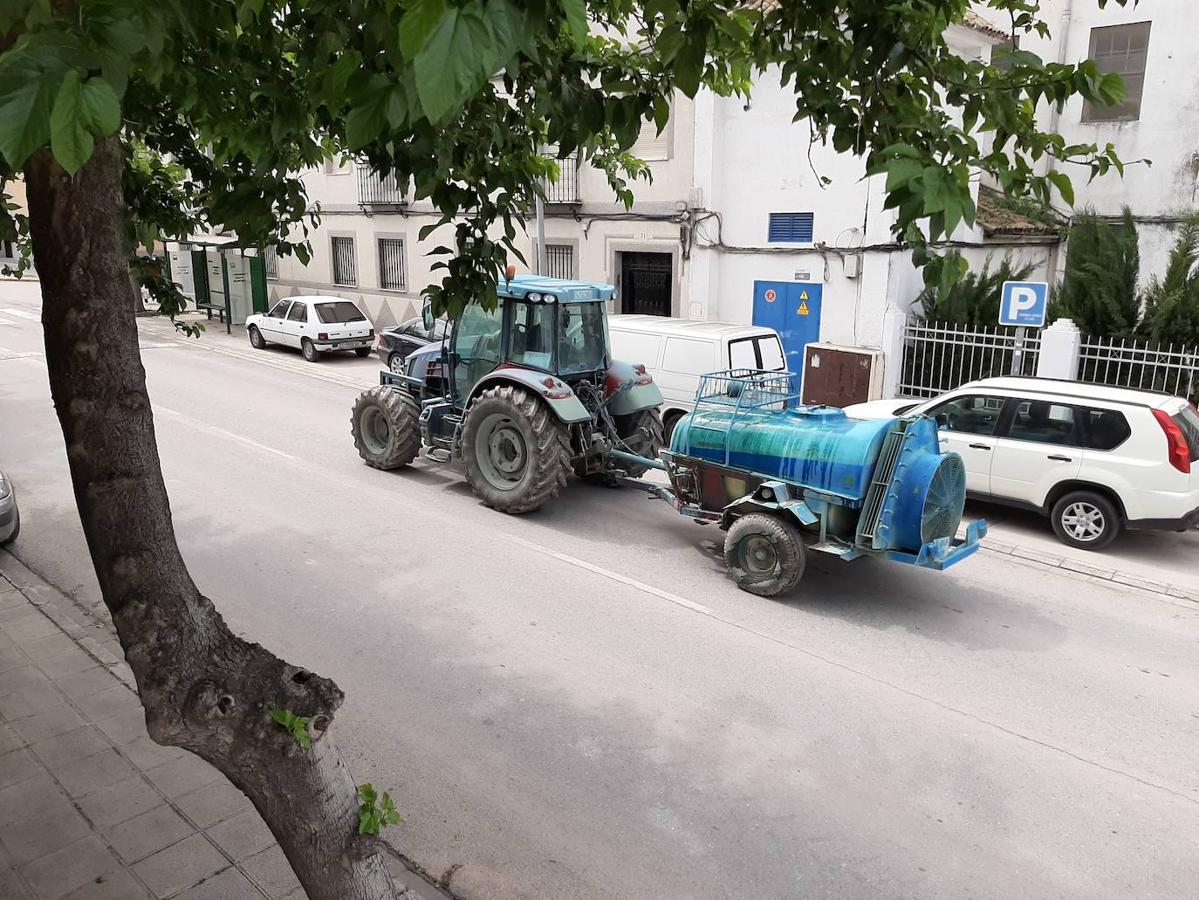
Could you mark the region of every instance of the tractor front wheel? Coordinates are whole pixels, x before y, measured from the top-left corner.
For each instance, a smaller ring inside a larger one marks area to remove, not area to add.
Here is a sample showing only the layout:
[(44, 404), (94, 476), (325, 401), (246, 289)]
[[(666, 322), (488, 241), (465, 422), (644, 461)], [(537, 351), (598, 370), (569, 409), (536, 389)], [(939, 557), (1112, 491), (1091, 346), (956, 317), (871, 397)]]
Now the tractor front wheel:
[(355, 402), (351, 421), (353, 438), (360, 455), (368, 466), (385, 470), (395, 469), (409, 464), (416, 458), (421, 446), (420, 422), (420, 407), (415, 397), (406, 390), (380, 385), (363, 392)]
[(567, 482), (571, 456), (569, 434), (566, 428), (536, 396), (521, 387), (502, 385), (485, 390), (468, 408), (461, 443), (463, 461), (469, 483), (485, 505), (509, 514), (519, 514), (534, 511), (556, 497)]
[(724, 552), (725, 562), (737, 585), (743, 590), (760, 596), (771, 597), (787, 592), (797, 584), (803, 573), (805, 565), (805, 550), (801, 535), (796, 527), (782, 518), (769, 514), (752, 513), (737, 519), (730, 528), (726, 537)]
[[(614, 417), (617, 433), (624, 445), (621, 449), (640, 456), (656, 460), (660, 451), (664, 445), (664, 436), (662, 420), (658, 409), (647, 409), (632, 414)], [(649, 471), (648, 467), (624, 463), (625, 470), (630, 477), (639, 478)]]

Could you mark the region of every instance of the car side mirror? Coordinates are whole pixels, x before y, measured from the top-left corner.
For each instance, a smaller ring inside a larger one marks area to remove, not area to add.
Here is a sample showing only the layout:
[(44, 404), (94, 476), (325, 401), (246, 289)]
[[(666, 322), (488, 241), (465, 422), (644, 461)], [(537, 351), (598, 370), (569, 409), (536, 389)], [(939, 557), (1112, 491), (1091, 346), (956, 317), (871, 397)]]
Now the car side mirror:
[(435, 325), (435, 318), (433, 314), (432, 306), (431, 302), (426, 301), (422, 309), (422, 323), (426, 333), (432, 333)]

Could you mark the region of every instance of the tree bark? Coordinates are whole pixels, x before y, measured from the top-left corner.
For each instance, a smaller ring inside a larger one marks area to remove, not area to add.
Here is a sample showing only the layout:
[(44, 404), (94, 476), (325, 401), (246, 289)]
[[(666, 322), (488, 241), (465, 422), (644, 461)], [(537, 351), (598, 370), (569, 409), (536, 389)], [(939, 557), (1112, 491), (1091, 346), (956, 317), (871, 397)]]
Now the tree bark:
[[(156, 445), (152, 415), (139, 350), (127, 256), (123, 245), (120, 149), (115, 138), (98, 139), (92, 158), (72, 179), (43, 150), (25, 166), (34, 261), (41, 281), (46, 355), (51, 391), (63, 432), (78, 511), (101, 590), (137, 683), (150, 736), (160, 744), (183, 747), (206, 759), (246, 793), (268, 824), (312, 900), (378, 900), (397, 896), (376, 841), (358, 835), (356, 787), (334, 744), (329, 728), (344, 695), (334, 682), (284, 662), (259, 645), (237, 638), (191, 579), (178, 548)], [(270, 717), (273, 708), (311, 717), (312, 750), (305, 750)]]

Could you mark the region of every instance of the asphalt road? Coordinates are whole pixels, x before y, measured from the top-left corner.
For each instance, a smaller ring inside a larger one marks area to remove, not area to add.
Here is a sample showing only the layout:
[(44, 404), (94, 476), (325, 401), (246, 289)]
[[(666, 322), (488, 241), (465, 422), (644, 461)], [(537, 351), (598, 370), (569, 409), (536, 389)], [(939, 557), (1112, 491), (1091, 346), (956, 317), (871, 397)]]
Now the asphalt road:
[[(452, 887), (469, 898), (1192, 897), (1199, 880), (1199, 606), (984, 553), (943, 574), (883, 563), (812, 558), (799, 592), (784, 601), (755, 598), (732, 587), (718, 558), (719, 533), (692, 525), (636, 492), (573, 484), (556, 505), (530, 517), (508, 518), (479, 506), (458, 473), (423, 463), (406, 472), (380, 473), (360, 464), (349, 439), (349, 410), (358, 387), (374, 381), (374, 363), (345, 357), (310, 366), (286, 350), (253, 351), (213, 336), (189, 344), (150, 324), (143, 351), (179, 540), (197, 581), (239, 631), (336, 680), (349, 694), (336, 731), (356, 777), (392, 791), (408, 821), (389, 837), (435, 876), (455, 866)], [(0, 282), (0, 459), (22, 492), (23, 533), (14, 550), (21, 560), (88, 605), (99, 600), (69, 490), (62, 440), (48, 397), (34, 294)]]

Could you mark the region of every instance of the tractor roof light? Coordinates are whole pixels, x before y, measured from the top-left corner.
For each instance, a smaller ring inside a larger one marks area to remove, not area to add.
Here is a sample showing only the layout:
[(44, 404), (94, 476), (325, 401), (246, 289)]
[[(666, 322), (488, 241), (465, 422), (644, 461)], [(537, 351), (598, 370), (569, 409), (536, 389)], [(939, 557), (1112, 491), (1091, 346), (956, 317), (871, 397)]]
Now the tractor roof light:
[(530, 302), (536, 303), (542, 301), (542, 294), (535, 292), (531, 292), (526, 295), (526, 299)]
[(543, 301), (547, 303), (556, 303), (558, 299), (556, 295), (552, 294), (544, 294), (543, 297)]

